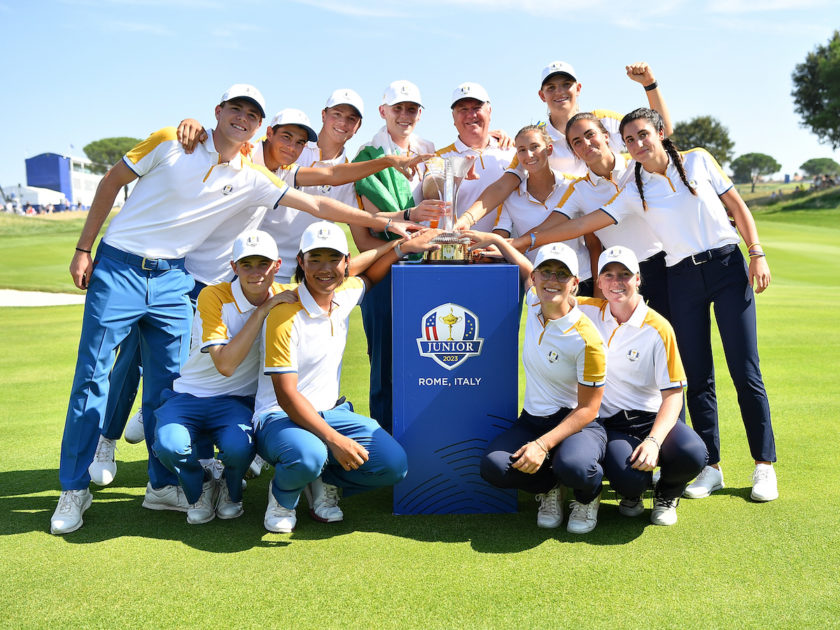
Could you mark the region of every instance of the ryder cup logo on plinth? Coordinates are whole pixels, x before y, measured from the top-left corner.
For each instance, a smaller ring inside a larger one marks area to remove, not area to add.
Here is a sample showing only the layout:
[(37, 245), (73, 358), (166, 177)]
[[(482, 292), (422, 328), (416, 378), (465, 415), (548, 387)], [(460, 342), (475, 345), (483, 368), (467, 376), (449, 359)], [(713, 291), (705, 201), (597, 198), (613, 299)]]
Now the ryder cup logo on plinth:
[(419, 352), (421, 356), (430, 358), (446, 369), (451, 370), (461, 364), (469, 358), (480, 354), (483, 341), (478, 335), (478, 316), (461, 306), (451, 303), (447, 303), (438, 306), (426, 313), (421, 319), (421, 337), (417, 339)]

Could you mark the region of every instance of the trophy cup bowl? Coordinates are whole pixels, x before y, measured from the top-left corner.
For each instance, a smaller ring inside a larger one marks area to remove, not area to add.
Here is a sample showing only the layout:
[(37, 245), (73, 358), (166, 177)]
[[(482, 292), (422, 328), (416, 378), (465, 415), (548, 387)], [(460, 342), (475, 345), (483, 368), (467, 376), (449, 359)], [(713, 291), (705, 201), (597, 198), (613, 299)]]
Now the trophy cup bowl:
[(424, 255), (425, 262), (444, 263), (469, 263), (469, 239), (453, 231), (458, 190), (472, 163), (470, 158), (458, 156), (448, 156), (444, 158), (436, 157), (426, 162), (426, 170), (422, 184), (423, 199), (438, 199), (448, 203), (448, 208), (438, 221), (430, 222), (431, 227), (438, 227), (445, 231), (430, 242), (441, 246), (436, 250), (428, 252)]

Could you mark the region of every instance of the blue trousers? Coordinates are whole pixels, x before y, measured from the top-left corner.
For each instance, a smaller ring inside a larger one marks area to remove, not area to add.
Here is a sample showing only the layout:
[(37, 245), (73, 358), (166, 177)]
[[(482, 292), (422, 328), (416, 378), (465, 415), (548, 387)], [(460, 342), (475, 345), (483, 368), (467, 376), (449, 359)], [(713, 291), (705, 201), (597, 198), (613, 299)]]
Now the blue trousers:
[(242, 500), (242, 480), (254, 456), (255, 448), (251, 421), (255, 401), (252, 397), (230, 396), (197, 397), (191, 394), (166, 391), (163, 396), (163, 403), (156, 411), (156, 437), (153, 450), (163, 465), (169, 470), (176, 474), (189, 502), (196, 503), (201, 494), (205, 473), (199, 460), (201, 456), (196, 442), (216, 444), (219, 449), (219, 459), (225, 464), (224, 476), (232, 502), (237, 502)]
[(693, 427), (706, 445), (709, 455), (709, 465), (720, 462), (720, 441), (711, 337), (710, 304), (713, 308), (729, 372), (735, 387), (752, 457), (758, 461), (776, 461), (775, 444), (768, 401), (760, 369), (757, 345), (755, 296), (748, 282), (747, 266), (739, 249), (733, 245), (694, 256), (695, 261), (709, 259), (698, 264), (688, 258), (667, 269), (671, 320), (687, 376), (687, 405)]
[(507, 430), (497, 436), (490, 444), (481, 461), (479, 474), (489, 483), (500, 488), (514, 488), (537, 494), (546, 492), (559, 483), (574, 490), (575, 499), (587, 504), (600, 494), (603, 477), (602, 461), (607, 440), (606, 433), (600, 424), (593, 422), (585, 426), (582, 431), (568, 437), (550, 452), (547, 461), (551, 463), (544, 465), (534, 474), (524, 473), (512, 467), (511, 455), (526, 443), (534, 440), (553, 428), (568, 415), (570, 409), (561, 409), (550, 417), (534, 416), (523, 410), (516, 422)]
[[(154, 410), (159, 404), (162, 391), (171, 385), (188, 353), (192, 312), (187, 295), (193, 284), (192, 278), (185, 272), (182, 259), (169, 261), (146, 261), (101, 242), (98, 248), (86, 300), (75, 374), (68, 407), (60, 456), (59, 477), (63, 491), (87, 488), (90, 480), (87, 470), (93, 458), (104, 419), (109, 389), (109, 379), (117, 346), (127, 337), (134, 325), (139, 329), (141, 360), (144, 366), (143, 415), (152, 421), (144, 423), (147, 445), (152, 445), (154, 436)], [(149, 478), (154, 488), (177, 483), (177, 478), (160, 463), (149, 449)]]
[[(662, 442), (659, 454), (659, 465), (662, 473), (656, 489), (656, 494), (668, 500), (680, 497), (688, 483), (703, 469), (708, 459), (707, 450), (702, 440), (692, 429), (682, 422), (678, 421)], [(635, 449), (649, 433), (653, 423), (652, 420), (644, 430), (622, 429), (611, 429), (608, 424), (606, 431), (608, 440), (603, 465), (605, 474), (613, 489), (622, 496), (632, 498), (640, 497), (651, 484), (651, 472), (636, 470), (631, 467), (630, 457)]]
[(372, 419), (355, 413), (348, 401), (320, 414), (326, 422), (340, 433), (360, 443), (369, 452), (369, 460), (356, 470), (345, 471), (317, 436), (297, 424), (282, 412), (272, 412), (260, 418), (260, 423), (256, 432), (257, 450), (260, 456), (275, 467), (272, 491), (279, 504), (289, 509), (294, 509), (305, 486), (320, 475), (326, 483), (342, 487), (345, 496), (384, 486), (392, 486), (404, 478), (407, 472), (407, 457), (401, 446)]
[(139, 330), (135, 325), (119, 346), (115, 361), (109, 377), (109, 390), (102, 435), (109, 439), (115, 440), (121, 437), (126, 425), (137, 394), (142, 373), (140, 350), (140, 337)]
[[(127, 423), (129, 415), (134, 403), (142, 374), (142, 365), (140, 353), (140, 338), (138, 329), (133, 327), (130, 333), (119, 346), (116, 359), (109, 378), (110, 384), (102, 435), (108, 439), (115, 440), (121, 437)], [(188, 295), (195, 312), (198, 293), (207, 285), (199, 281), (195, 281), (195, 285)], [(204, 450), (208, 453), (202, 457), (212, 457), (212, 444)]]
[(392, 326), (391, 275), (390, 271), (383, 279), (368, 290), (361, 305), (362, 321), (367, 341), (367, 351), (370, 363), (369, 406), (371, 416), (388, 432), (392, 433), (393, 415), (392, 386)]

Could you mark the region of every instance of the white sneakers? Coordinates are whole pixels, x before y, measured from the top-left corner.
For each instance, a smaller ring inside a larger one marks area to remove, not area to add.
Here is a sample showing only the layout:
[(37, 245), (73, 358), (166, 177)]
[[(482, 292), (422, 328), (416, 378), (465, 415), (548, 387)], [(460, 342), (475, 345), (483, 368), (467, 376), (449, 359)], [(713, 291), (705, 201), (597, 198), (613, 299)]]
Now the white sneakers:
[[(758, 502), (765, 502), (777, 499), (779, 495), (775, 470), (772, 464), (757, 464), (752, 477), (752, 484), (751, 499)], [(724, 483), (722, 471), (707, 465), (694, 481), (686, 489), (682, 495), (688, 498), (701, 498), (709, 496), (711, 493), (724, 487)]]
[(152, 510), (169, 510), (187, 512), (191, 507), (180, 486), (174, 485), (168, 485), (158, 489), (152, 488), (151, 483), (147, 483), (146, 491), (142, 507)]
[(273, 494), (272, 489), (273, 481), (269, 483), (268, 498), (268, 505), (265, 513), (264, 522), (265, 528), (269, 531), (279, 533), (292, 533), (296, 524), (296, 511), (293, 509), (287, 509), (279, 504)]
[(666, 499), (659, 496), (654, 497), (654, 507), (651, 514), (651, 523), (655, 525), (666, 526), (674, 525), (677, 521), (677, 514), (676, 509), (679, 503), (679, 498), (670, 499)]
[(215, 480), (211, 480), (203, 482), (202, 488), (202, 492), (197, 502), (190, 505), (187, 510), (187, 520), (188, 524), (203, 524), (215, 519), (215, 494), (217, 485)]
[(336, 522), (342, 521), (344, 516), (342, 511), (338, 506), (340, 498), (339, 487), (323, 482), (320, 476), (305, 487), (304, 493), (310, 506), (310, 516), (317, 521), (325, 523)]
[(123, 436), (126, 442), (131, 444), (135, 444), (143, 441), (145, 438), (142, 413), (142, 407), (135, 414), (131, 416), (126, 425)]
[(707, 497), (713, 492), (725, 488), (722, 471), (711, 466), (705, 466), (697, 477), (684, 491), (683, 496), (694, 499)]
[(751, 499), (760, 502), (765, 502), (775, 500), (779, 496), (775, 471), (772, 464), (757, 464), (752, 477), (752, 484)]
[(571, 533), (582, 534), (590, 532), (597, 526), (597, 517), (600, 501), (600, 495), (586, 505), (577, 501), (571, 501), (571, 510), (567, 527), (567, 531)]
[(231, 500), (227, 483), (225, 479), (221, 478), (218, 482), (218, 498), (215, 507), (215, 514), (221, 519), (233, 519), (241, 516), (244, 512), (241, 501), (235, 502)]
[(116, 474), (117, 468), (115, 461), (115, 451), (116, 441), (104, 437), (100, 435), (93, 461), (90, 465), (88, 471), (92, 482), (100, 486), (108, 486), (114, 479)]
[(86, 488), (81, 490), (76, 490), (62, 491), (59, 498), (58, 504), (51, 518), (51, 525), (50, 530), (52, 534), (65, 534), (78, 530), (83, 524), (82, 514), (90, 507), (92, 500), (92, 496), (89, 490)]
[(537, 515), (537, 526), (541, 528), (557, 528), (562, 523), (563, 517), (562, 492), (560, 486), (556, 486), (549, 491), (543, 494), (537, 494), (535, 498), (540, 504)]
[(641, 515), (644, 511), (644, 505), (642, 497), (633, 498), (623, 497), (619, 503), (618, 510), (620, 514), (626, 517), (635, 517)]
[(258, 477), (261, 473), (263, 469), (268, 467), (268, 465), (263, 458), (262, 458), (256, 453), (246, 473), (246, 478), (253, 478)]

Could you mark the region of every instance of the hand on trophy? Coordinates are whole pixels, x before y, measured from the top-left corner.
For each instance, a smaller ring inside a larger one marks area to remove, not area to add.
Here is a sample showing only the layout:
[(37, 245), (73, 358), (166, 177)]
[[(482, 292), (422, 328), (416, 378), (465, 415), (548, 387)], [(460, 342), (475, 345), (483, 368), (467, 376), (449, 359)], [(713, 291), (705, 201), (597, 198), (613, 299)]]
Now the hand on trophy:
[(433, 228), (424, 228), (412, 234), (400, 243), (400, 249), (406, 254), (427, 252), (439, 249), (440, 245), (430, 242), (437, 236), (442, 233), (442, 230)]
[(444, 201), (436, 199), (425, 199), (417, 206), (411, 209), (409, 215), (411, 220), (417, 222), (422, 222), (427, 221), (431, 222), (432, 227), (436, 227), (438, 221), (441, 215), (449, 209), (451, 205)]
[(389, 156), (392, 162), (391, 166), (397, 170), (409, 180), (413, 179), (417, 173), (417, 166), (421, 163), (434, 157), (434, 154), (422, 154), (413, 156), (403, 155), (395, 155)]
[(462, 235), (469, 238), (472, 243), (469, 250), (476, 256), (496, 258), (502, 255), (497, 245), (504, 239), (500, 234), (490, 233), (474, 230), (466, 229), (462, 231)]

